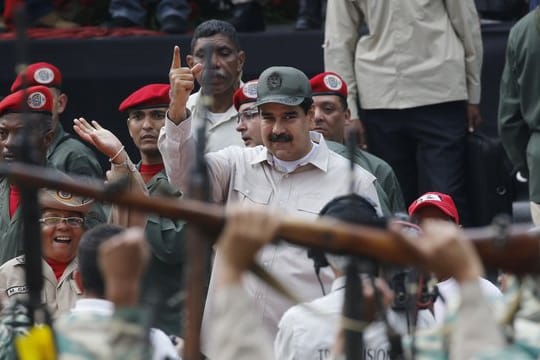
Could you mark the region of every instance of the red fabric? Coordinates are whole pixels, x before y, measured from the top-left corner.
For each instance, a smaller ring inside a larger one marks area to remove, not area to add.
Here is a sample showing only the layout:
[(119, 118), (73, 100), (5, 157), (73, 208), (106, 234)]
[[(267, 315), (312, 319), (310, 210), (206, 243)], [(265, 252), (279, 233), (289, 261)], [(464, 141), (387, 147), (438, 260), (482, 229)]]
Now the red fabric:
[(52, 269), (54, 273), (57, 280), (59, 280), (64, 272), (69, 263), (58, 262), (50, 259), (46, 259), (46, 261)]
[(17, 91), (9, 95), (0, 101), (0, 115), (9, 112), (18, 112), (26, 110), (32, 112), (36, 112), (52, 114), (53, 104), (53, 95), (47, 87), (39, 85), (41, 86), (32, 86), (26, 89)]
[(9, 210), (10, 218), (12, 218), (16, 211), (18, 207), (19, 207), (21, 194), (19, 189), (14, 185), (10, 185), (9, 190), (10, 190), (9, 195)]
[(257, 88), (258, 80), (252, 80), (247, 82), (241, 87), (237, 89), (233, 95), (233, 105), (238, 112), (240, 105), (250, 102), (255, 102), (257, 98)]
[[(27, 29), (27, 37), (30, 39), (82, 39), (108, 37), (137, 36), (148, 36), (165, 35), (163, 33), (142, 28), (115, 28), (93, 27), (78, 27), (80, 28), (66, 29), (34, 28)], [(0, 34), (0, 40), (16, 40), (16, 35), (14, 31)]]
[(24, 3), (24, 0), (5, 0), (4, 3), (4, 10), (3, 17), (4, 21), (7, 25), (11, 25), (13, 22), (13, 15), (18, 5)]
[(427, 192), (414, 201), (409, 207), (408, 210), (409, 216), (413, 217), (418, 210), (425, 207), (430, 206), (435, 207), (439, 209), (447, 215), (452, 218), (455, 223), (459, 225), (459, 216), (458, 211), (454, 202), (451, 196), (443, 193), (437, 192)]
[(164, 169), (164, 165), (162, 162), (161, 164), (151, 165), (141, 164), (140, 171), (142, 177), (146, 184), (151, 178)]
[(310, 79), (310, 83), (312, 90), (313, 96), (320, 95), (335, 95), (343, 97), (345, 99), (347, 99), (348, 91), (346, 83), (338, 74), (331, 72), (324, 72), (317, 75)]
[[(12, 93), (21, 89), (26, 81), (26, 86), (37, 86), (41, 85), (49, 87), (61, 88), (62, 80), (62, 75), (59, 69), (54, 65), (44, 62), (39, 62), (28, 65), (24, 72), (20, 72), (13, 83), (10, 90)], [(22, 77), (26, 75), (26, 79)]]
[(169, 84), (149, 84), (137, 90), (131, 94), (125, 99), (123, 100), (118, 109), (121, 113), (133, 108), (148, 107), (168, 107), (170, 100), (169, 96), (170, 86)]

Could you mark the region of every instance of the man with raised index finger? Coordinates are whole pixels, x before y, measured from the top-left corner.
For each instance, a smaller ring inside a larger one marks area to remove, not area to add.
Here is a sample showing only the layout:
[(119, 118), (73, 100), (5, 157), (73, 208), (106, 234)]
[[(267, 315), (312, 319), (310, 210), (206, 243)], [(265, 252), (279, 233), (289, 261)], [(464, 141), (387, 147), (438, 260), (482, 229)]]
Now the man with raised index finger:
[[(206, 138), (206, 151), (217, 151), (231, 145), (243, 146), (243, 142), (239, 134), (235, 131), (237, 115), (237, 111), (232, 102), (232, 96), (241, 83), (240, 79), (245, 59), (245, 52), (241, 49), (236, 30), (233, 25), (224, 21), (212, 19), (202, 23), (195, 29), (191, 43), (191, 54), (186, 56), (187, 65), (192, 68), (198, 64), (204, 64), (209, 62), (210, 66), (206, 69), (195, 74), (197, 82), (201, 85), (201, 89), (190, 96), (186, 106), (192, 113), (194, 132), (204, 123)], [(207, 60), (209, 49), (212, 53)]]
[[(313, 115), (311, 90), (308, 78), (300, 70), (290, 67), (270, 67), (260, 75), (257, 87), (257, 104), (261, 118), (261, 132), (264, 146), (245, 148), (231, 146), (222, 150), (206, 154), (211, 190), (212, 201), (229, 205), (235, 203), (276, 209), (280, 212), (309, 219), (315, 219), (323, 206), (332, 198), (352, 191), (369, 199), (380, 213), (380, 204), (374, 185), (375, 177), (360, 167), (354, 166), (353, 180), (349, 182), (349, 162), (344, 158), (328, 150), (322, 135), (309, 131)], [(179, 50), (175, 49), (173, 64), (170, 74), (172, 94), (168, 115), (158, 143), (170, 181), (180, 189), (185, 189), (188, 181), (188, 171), (192, 165), (195, 142), (191, 132), (192, 116), (185, 104), (192, 86), (193, 72), (201, 70), (180, 67)], [(266, 246), (260, 254), (259, 259), (263, 266), (296, 293), (302, 301), (309, 301), (322, 295), (320, 285), (313, 271), (305, 249), (282, 242)], [(269, 288), (254, 278), (247, 276), (244, 282), (246, 289), (258, 304), (258, 319), (265, 324), (270, 333), (275, 336), (279, 319), (292, 303), (278, 295)], [(212, 274), (203, 330), (212, 324), (212, 315), (208, 309), (212, 308), (214, 275)], [(328, 271), (322, 274), (323, 286), (330, 287), (332, 276)], [(219, 248), (214, 263), (220, 262)]]

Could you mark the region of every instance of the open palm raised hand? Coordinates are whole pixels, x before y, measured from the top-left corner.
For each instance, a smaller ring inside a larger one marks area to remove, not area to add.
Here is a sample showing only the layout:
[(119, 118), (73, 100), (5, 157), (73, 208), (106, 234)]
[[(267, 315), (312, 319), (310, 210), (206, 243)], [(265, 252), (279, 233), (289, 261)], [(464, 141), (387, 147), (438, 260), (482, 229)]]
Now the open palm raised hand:
[(120, 140), (110, 131), (104, 128), (96, 121), (92, 121), (90, 125), (88, 121), (81, 117), (82, 118), (74, 119), (73, 129), (80, 137), (80, 138), (94, 146), (105, 155), (110, 158), (112, 158), (122, 150), (123, 146)]

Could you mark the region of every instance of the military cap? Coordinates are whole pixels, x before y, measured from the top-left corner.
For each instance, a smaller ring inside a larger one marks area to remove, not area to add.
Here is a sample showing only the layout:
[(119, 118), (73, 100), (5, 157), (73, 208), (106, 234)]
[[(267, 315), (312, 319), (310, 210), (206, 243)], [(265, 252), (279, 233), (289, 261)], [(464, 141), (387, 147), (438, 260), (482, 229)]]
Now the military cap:
[(49, 87), (61, 88), (62, 82), (62, 75), (59, 69), (54, 65), (44, 62), (38, 62), (30, 65), (22, 72), (18, 74), (11, 87), (11, 93), (22, 89), (24, 83), (23, 80), (23, 75), (26, 75), (26, 85), (29, 86), (43, 85)]
[(0, 115), (11, 112), (37, 112), (41, 113), (52, 114), (53, 106), (53, 98), (52, 94), (48, 88), (44, 86), (34, 86), (14, 92), (3, 99), (0, 103)]
[(119, 107), (119, 111), (124, 112), (130, 109), (138, 108), (163, 107), (168, 107), (170, 100), (169, 94), (170, 90), (170, 86), (167, 84), (149, 84), (137, 90), (131, 94), (125, 99), (122, 102)]
[(293, 67), (270, 67), (260, 75), (257, 87), (257, 106), (268, 103), (277, 103), (290, 106), (295, 106), (299, 105), (307, 98), (311, 98), (312, 94), (309, 80), (303, 72)]
[(42, 189), (39, 194), (39, 201), (42, 208), (70, 211), (79, 212), (84, 214), (89, 211), (93, 203), (93, 199), (74, 195), (68, 192), (60, 190)]
[(451, 218), (457, 224), (459, 224), (459, 216), (458, 211), (452, 197), (446, 194), (438, 192), (427, 192), (421, 196), (417, 199), (409, 206), (408, 211), (410, 217), (413, 217), (419, 209), (427, 207), (435, 207), (439, 209)]
[(252, 80), (245, 83), (244, 85), (237, 89), (233, 95), (233, 104), (236, 110), (238, 111), (241, 105), (245, 103), (254, 102), (257, 100), (257, 86), (258, 80)]
[(313, 96), (320, 95), (336, 95), (346, 99), (348, 94), (347, 86), (345, 82), (338, 74), (331, 72), (324, 72), (317, 75), (310, 79), (310, 83), (313, 95)]

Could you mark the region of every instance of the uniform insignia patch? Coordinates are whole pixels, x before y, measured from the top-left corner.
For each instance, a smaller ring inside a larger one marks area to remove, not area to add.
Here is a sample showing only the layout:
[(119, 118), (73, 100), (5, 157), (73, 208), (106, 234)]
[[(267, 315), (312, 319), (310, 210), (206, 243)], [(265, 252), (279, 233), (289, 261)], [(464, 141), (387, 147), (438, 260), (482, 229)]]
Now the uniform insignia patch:
[(257, 82), (249, 82), (245, 84), (242, 89), (244, 95), (249, 98), (254, 99), (258, 98), (257, 97)]
[(44, 94), (40, 92), (33, 92), (28, 96), (27, 101), (28, 106), (33, 109), (39, 109), (45, 106), (47, 100)]
[(277, 73), (272, 73), (267, 79), (267, 85), (270, 90), (275, 90), (280, 88), (282, 83), (282, 81), (281, 76)]
[(57, 194), (60, 199), (67, 200), (71, 199), (74, 196), (71, 193), (59, 190), (58, 189)]
[(53, 82), (54, 78), (54, 74), (52, 70), (48, 68), (41, 68), (34, 72), (34, 79), (37, 83), (42, 84), (49, 84)]
[(425, 194), (416, 200), (416, 203), (420, 203), (426, 201), (437, 201), (441, 202), (442, 201), (441, 197), (435, 194)]
[(329, 88), (331, 90), (335, 91), (339, 90), (342, 86), (342, 82), (337, 76), (330, 74), (328, 75), (326, 75), (323, 80), (327, 88)]
[(6, 292), (7, 296), (10, 297), (17, 294), (24, 294), (28, 293), (28, 286), (24, 285), (20, 286), (15, 286), (7, 289)]

